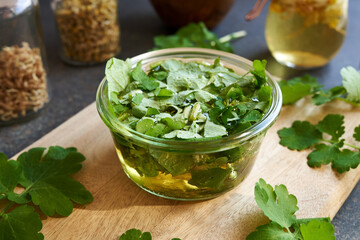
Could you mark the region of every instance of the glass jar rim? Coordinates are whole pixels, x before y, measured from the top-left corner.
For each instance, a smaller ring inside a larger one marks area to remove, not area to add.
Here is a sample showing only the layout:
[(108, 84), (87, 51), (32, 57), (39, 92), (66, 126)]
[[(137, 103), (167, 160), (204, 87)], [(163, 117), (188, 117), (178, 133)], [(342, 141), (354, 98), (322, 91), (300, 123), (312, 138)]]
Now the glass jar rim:
[[(159, 138), (146, 135), (136, 131), (123, 124), (114, 116), (109, 111), (107, 103), (108, 99), (106, 90), (107, 82), (106, 77), (103, 78), (97, 90), (96, 97), (96, 104), (98, 112), (103, 121), (111, 131), (121, 134), (136, 142), (152, 146), (157, 148), (180, 149), (184, 151), (199, 151), (212, 148), (216, 149), (223, 148), (230, 145), (242, 143), (250, 139), (267, 130), (276, 120), (280, 112), (282, 104), (282, 96), (280, 88), (278, 84), (269, 73), (265, 71), (268, 85), (273, 89), (271, 93), (272, 99), (271, 104), (260, 121), (256, 122), (255, 124), (241, 132), (220, 138), (212, 139), (205, 139), (186, 141), (188, 140), (175, 140)], [(253, 69), (251, 61), (237, 55), (218, 50), (199, 48), (172, 48), (170, 49), (157, 50), (141, 54), (131, 58), (132, 67), (133, 69), (140, 60), (144, 64), (155, 62), (171, 58), (181, 58), (214, 59), (219, 57), (224, 66), (228, 64), (232, 64), (241, 68)]]

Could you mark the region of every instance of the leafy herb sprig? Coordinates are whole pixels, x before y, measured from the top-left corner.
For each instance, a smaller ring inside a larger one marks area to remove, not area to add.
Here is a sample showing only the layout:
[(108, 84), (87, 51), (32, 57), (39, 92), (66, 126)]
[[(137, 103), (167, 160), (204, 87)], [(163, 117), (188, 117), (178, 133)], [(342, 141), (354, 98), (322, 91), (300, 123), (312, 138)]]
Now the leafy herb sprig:
[[(287, 188), (283, 184), (275, 186), (275, 189), (270, 185), (266, 183), (264, 179), (259, 179), (255, 186), (254, 190), (256, 203), (264, 213), (270, 220), (270, 222), (264, 225), (259, 226), (255, 231), (249, 234), (246, 239), (249, 240), (317, 240), (321, 239), (326, 240), (335, 240), (334, 232), (334, 227), (331, 223), (329, 218), (319, 218), (297, 219), (295, 213), (298, 209), (296, 197), (288, 192)], [(152, 240), (152, 235), (148, 232), (143, 233), (137, 229), (130, 229), (120, 236), (120, 240)], [(178, 238), (174, 238), (171, 240), (181, 240)]]
[(305, 75), (301, 77), (297, 77), (287, 81), (285, 80), (280, 81), (279, 84), (281, 88), (283, 96), (283, 104), (293, 104), (304, 97), (311, 95), (312, 97), (311, 101), (316, 105), (321, 105), (332, 100), (337, 99), (351, 104), (355, 106), (360, 107), (360, 73), (354, 68), (350, 66), (341, 69), (340, 73), (343, 79), (342, 86), (336, 86), (332, 88), (328, 89), (323, 89), (323, 86), (318, 83), (315, 77), (309, 75)]
[(256, 203), (270, 220), (270, 223), (257, 227), (256, 231), (253, 232), (247, 236), (246, 240), (278, 240), (282, 239), (287, 240), (317, 240), (321, 239), (328, 240), (335, 240), (334, 232), (334, 227), (330, 222), (329, 218), (297, 219), (295, 213), (299, 209), (297, 205), (297, 200), (295, 196), (289, 193), (285, 185), (276, 185), (274, 189), (261, 178), (256, 184), (254, 192)]
[(246, 31), (241, 31), (235, 32), (220, 38), (220, 39), (212, 32), (208, 30), (203, 22), (197, 23), (191, 23), (181, 28), (173, 35), (166, 36), (164, 35), (159, 35), (154, 38), (154, 42), (155, 46), (153, 50), (163, 49), (167, 48), (184, 47), (198, 47), (203, 48), (216, 49), (228, 52), (233, 52), (233, 48), (230, 43), (231, 40), (243, 37), (246, 35)]
[[(93, 198), (90, 192), (79, 182), (73, 179), (71, 175), (77, 172), (82, 168), (81, 164), (86, 158), (74, 148), (65, 148), (55, 146), (49, 148), (47, 152), (45, 148), (34, 148), (21, 154), (17, 159), (17, 161), (11, 160), (4, 154), (0, 152), (0, 199), (4, 199), (9, 203), (2, 209), (0, 209), (0, 240), (39, 240), (45, 238), (40, 231), (42, 227), (41, 219), (32, 205), (38, 206), (42, 213), (48, 216), (52, 216), (56, 213), (62, 216), (67, 216), (71, 214), (73, 209), (73, 202), (80, 204), (84, 204), (92, 202)], [(16, 190), (23, 189), (21, 193)]]
[[(313, 148), (313, 151), (307, 156), (309, 167), (318, 167), (323, 164), (332, 164), (332, 168), (341, 173), (348, 171), (352, 168), (356, 168), (360, 162), (360, 146), (356, 146), (345, 142), (345, 140), (340, 137), (344, 134), (344, 116), (339, 114), (328, 114), (323, 120), (314, 125), (307, 121), (295, 121), (290, 128), (284, 128), (278, 131), (278, 134), (280, 138), (280, 144), (287, 147), (292, 150), (296, 150), (300, 151), (306, 149)], [(360, 143), (360, 124), (354, 130), (353, 138)], [(325, 138), (326, 135), (331, 137), (331, 139)], [(352, 150), (343, 147), (350, 147)]]
[[(150, 232), (141, 232), (141, 230), (133, 228), (128, 230), (120, 236), (119, 240), (152, 240), (152, 237)], [(173, 238), (170, 240), (180, 240), (182, 239), (177, 238)]]

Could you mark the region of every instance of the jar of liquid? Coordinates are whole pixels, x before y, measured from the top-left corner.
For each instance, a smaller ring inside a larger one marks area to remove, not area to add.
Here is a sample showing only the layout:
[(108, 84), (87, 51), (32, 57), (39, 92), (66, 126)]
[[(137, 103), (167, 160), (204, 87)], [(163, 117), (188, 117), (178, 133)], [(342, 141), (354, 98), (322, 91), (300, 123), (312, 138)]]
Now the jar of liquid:
[(5, 0), (0, 2), (0, 27), (1, 31), (0, 44), (0, 125), (4, 125), (29, 119), (39, 114), (49, 100), (47, 77), (47, 65), (45, 59), (45, 51), (40, 18), (40, 13), (38, 1), (34, 0)]
[(62, 46), (60, 54), (61, 58), (67, 63), (75, 65), (89, 65), (103, 62), (120, 53), (120, 29), (117, 12), (117, 0), (53, 0), (52, 5)]
[(340, 48), (346, 35), (347, 19), (348, 0), (272, 0), (270, 5), (265, 28), (265, 35), (268, 47), (274, 57), (279, 63), (296, 68), (312, 68), (326, 65), (336, 54)]

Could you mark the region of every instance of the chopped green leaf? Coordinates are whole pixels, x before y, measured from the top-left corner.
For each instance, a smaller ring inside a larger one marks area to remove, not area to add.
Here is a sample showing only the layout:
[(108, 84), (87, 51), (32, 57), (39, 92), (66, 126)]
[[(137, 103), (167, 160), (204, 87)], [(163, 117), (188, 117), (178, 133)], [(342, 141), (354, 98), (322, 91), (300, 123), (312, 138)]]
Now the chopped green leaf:
[(145, 134), (150, 136), (157, 137), (158, 137), (168, 132), (166, 129), (166, 125), (165, 125), (161, 123), (157, 123), (156, 125), (146, 131)]
[(139, 61), (136, 66), (131, 72), (131, 76), (134, 80), (138, 81), (145, 90), (147, 90), (151, 91), (159, 87), (159, 83), (154, 79), (150, 77), (142, 70), (141, 65), (141, 61)]
[(139, 105), (140, 105), (144, 97), (144, 95), (140, 93), (136, 93), (134, 97), (133, 95), (132, 101), (134, 104)]
[(158, 88), (154, 91), (155, 95), (155, 96), (162, 97), (169, 97), (173, 96), (173, 92), (171, 90), (167, 89), (162, 89)]
[(231, 173), (231, 169), (213, 168), (208, 168), (210, 169), (202, 170), (191, 170), (191, 174), (192, 178), (189, 181), (189, 183), (198, 187), (206, 187), (211, 188), (216, 190), (220, 190), (223, 185), (225, 180), (229, 175)]
[(154, 120), (153, 120), (149, 118), (146, 118), (139, 120), (136, 125), (136, 131), (140, 132), (141, 133), (145, 133), (146, 131), (154, 126)]
[(218, 125), (208, 120), (209, 121), (206, 121), (204, 128), (204, 137), (214, 137), (227, 135), (227, 131), (225, 127), (220, 125)]
[(265, 82), (266, 84), (265, 66), (266, 68), (267, 61), (265, 60), (259, 61), (261, 60), (254, 60), (253, 62), (253, 66), (254, 70), (250, 70), (250, 71), (254, 76), (256, 80), (256, 85), (259, 89)]
[(131, 62), (130, 58), (125, 61), (120, 60), (115, 58), (111, 58), (106, 64), (105, 73), (108, 83), (108, 92), (109, 96), (108, 96), (110, 101), (116, 101), (118, 100), (114, 97), (113, 93), (119, 93), (123, 91), (130, 82)]
[(159, 110), (155, 108), (148, 108), (146, 113), (145, 116), (153, 116), (159, 114), (160, 114)]
[(242, 120), (241, 118), (241, 123), (251, 122), (255, 122), (259, 121), (262, 117), (262, 114), (258, 111), (256, 110), (252, 110), (246, 114)]
[(261, 87), (258, 94), (259, 94), (259, 101), (270, 101), (271, 97), (271, 94), (272, 90), (270, 86), (265, 85)]

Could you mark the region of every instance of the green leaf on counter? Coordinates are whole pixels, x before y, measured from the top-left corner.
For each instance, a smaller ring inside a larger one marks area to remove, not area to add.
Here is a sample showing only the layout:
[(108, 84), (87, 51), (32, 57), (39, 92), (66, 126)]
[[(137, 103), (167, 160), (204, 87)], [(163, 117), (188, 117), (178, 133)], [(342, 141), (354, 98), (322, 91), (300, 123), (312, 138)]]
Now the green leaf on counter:
[(275, 190), (261, 178), (257, 184), (256, 182), (255, 189), (255, 199), (257, 204), (263, 211), (266, 216), (274, 222), (278, 224), (283, 228), (288, 228), (294, 224), (296, 220), (296, 216), (294, 214), (298, 209), (297, 204), (297, 200), (295, 196), (288, 193), (287, 188), (283, 185), (275, 186)]
[(150, 233), (148, 232), (141, 232), (140, 230), (136, 229), (131, 229), (129, 230), (128, 230), (120, 236), (119, 240), (152, 240), (152, 237)]
[(310, 123), (306, 121), (295, 121), (290, 128), (284, 128), (278, 131), (278, 134), (281, 140), (280, 144), (287, 147), (292, 150), (302, 150), (310, 147), (320, 142), (322, 138), (322, 134), (315, 126)]
[[(142, 231), (134, 228), (128, 230), (120, 236), (119, 240), (152, 240), (152, 237), (150, 233), (148, 232), (140, 232)], [(179, 238), (173, 238), (170, 240), (182, 240)]]
[[(0, 240), (39, 240), (45, 238), (40, 232), (42, 225), (40, 217), (28, 203), (38, 206), (41, 211), (47, 216), (51, 216), (57, 213), (62, 216), (67, 216), (73, 211), (73, 202), (80, 204), (85, 204), (91, 202), (93, 198), (90, 192), (79, 182), (73, 179), (71, 175), (77, 173), (81, 168), (81, 164), (86, 158), (74, 148), (64, 148), (57, 146), (52, 146), (47, 149), (43, 148), (33, 148), (19, 155), (16, 161), (8, 159), (6, 155), (0, 152), (0, 199), (7, 198), (8, 202), (5, 207), (0, 208)], [(18, 193), (19, 188), (23, 188), (22, 192)]]
[[(278, 131), (278, 134), (280, 138), (280, 144), (287, 147), (292, 150), (302, 150), (310, 148), (314, 146), (314, 148), (307, 158), (309, 167), (319, 167), (323, 164), (325, 165), (331, 163), (333, 169), (340, 173), (348, 171), (352, 168), (355, 169), (360, 163), (360, 147), (345, 142), (345, 139), (340, 139), (345, 132), (344, 121), (344, 116), (339, 114), (329, 114), (316, 125), (310, 123), (306, 121), (294, 121), (291, 128), (284, 128)], [(355, 140), (359, 140), (358, 137), (359, 131), (359, 126), (354, 129), (354, 135)], [(355, 150), (351, 150), (343, 147), (349, 147)]]
[(270, 220), (270, 222), (264, 225), (257, 227), (255, 231), (249, 234), (246, 239), (249, 240), (323, 240), (335, 240), (334, 231), (334, 227), (330, 222), (329, 218), (301, 219), (296, 219), (295, 212), (298, 210), (296, 197), (288, 192), (286, 186), (282, 185), (276, 185), (275, 188), (268, 184), (261, 178), (258, 183), (256, 183), (254, 192), (256, 201), (259, 207)]
[(335, 231), (334, 227), (330, 222), (322, 221), (321, 221), (314, 219), (315, 220), (311, 220), (308, 224), (303, 224), (301, 225), (300, 230), (304, 240), (335, 240), (336, 238), (334, 235)]
[(22, 205), (17, 207), (8, 213), (0, 213), (0, 240), (43, 240), (44, 238), (43, 234), (39, 232), (42, 228), (42, 223), (40, 218), (38, 214), (34, 212), (34, 208), (26, 205)]
[(354, 133), (353, 136), (355, 140), (360, 142), (360, 125), (359, 125), (354, 129)]
[(65, 149), (57, 146), (55, 147), (50, 147), (45, 154), (45, 148), (35, 148), (31, 149), (27, 152), (22, 153), (18, 158), (23, 173), (19, 183), (27, 189), (27, 193), (32, 202), (40, 207), (41, 211), (48, 216), (51, 216), (57, 213), (62, 216), (66, 216), (70, 215), (73, 209), (73, 205), (72, 201), (80, 204), (84, 204), (92, 202), (93, 198), (90, 192), (86, 190), (82, 184), (70, 177), (70, 175), (78, 172), (81, 168), (81, 163), (86, 159), (83, 155), (77, 152), (75, 148), (67, 148)]

